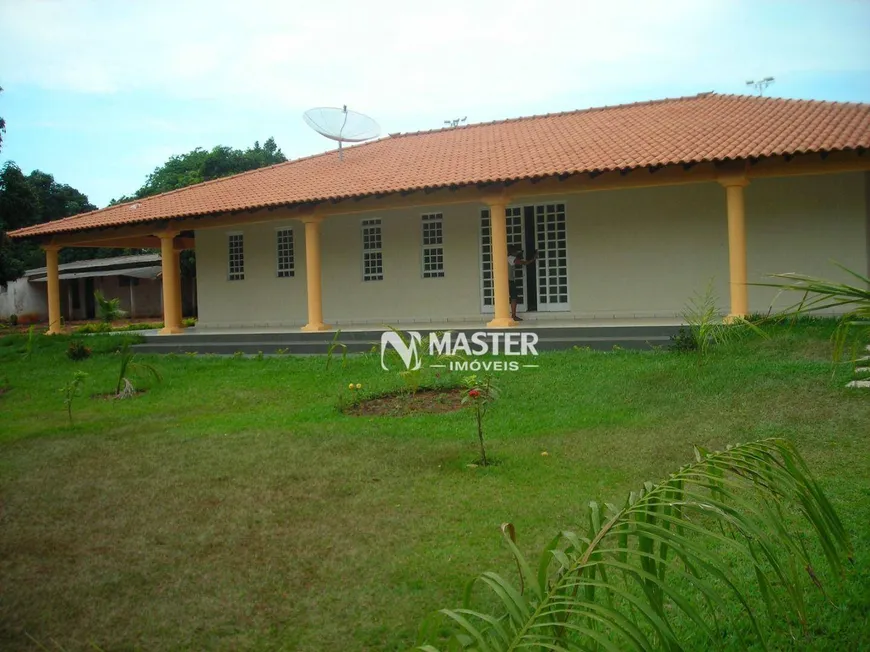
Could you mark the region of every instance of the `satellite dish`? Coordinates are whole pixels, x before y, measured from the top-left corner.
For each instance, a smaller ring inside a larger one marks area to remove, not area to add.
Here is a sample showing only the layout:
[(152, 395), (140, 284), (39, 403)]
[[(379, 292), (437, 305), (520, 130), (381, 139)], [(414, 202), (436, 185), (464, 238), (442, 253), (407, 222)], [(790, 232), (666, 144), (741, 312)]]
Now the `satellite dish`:
[(380, 128), (376, 121), (365, 115), (347, 109), (346, 104), (343, 108), (327, 107), (321, 107), (313, 108), (305, 112), (303, 116), (305, 121), (313, 130), (326, 137), (339, 143), (339, 157), (343, 160), (342, 142), (361, 142), (378, 137), (380, 133)]

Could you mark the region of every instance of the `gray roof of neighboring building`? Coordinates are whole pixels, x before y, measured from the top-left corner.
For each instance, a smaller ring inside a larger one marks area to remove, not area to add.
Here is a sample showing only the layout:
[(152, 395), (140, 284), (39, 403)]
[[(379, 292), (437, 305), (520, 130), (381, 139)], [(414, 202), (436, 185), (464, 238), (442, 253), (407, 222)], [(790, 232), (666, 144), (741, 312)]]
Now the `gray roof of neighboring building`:
[[(157, 253), (148, 253), (78, 261), (59, 265), (59, 272), (73, 272), (104, 271), (117, 270), (120, 276), (124, 270), (131, 270), (148, 266), (149, 263), (161, 263), (161, 255)], [(47, 267), (42, 267), (25, 271), (25, 278), (43, 276), (47, 275)]]

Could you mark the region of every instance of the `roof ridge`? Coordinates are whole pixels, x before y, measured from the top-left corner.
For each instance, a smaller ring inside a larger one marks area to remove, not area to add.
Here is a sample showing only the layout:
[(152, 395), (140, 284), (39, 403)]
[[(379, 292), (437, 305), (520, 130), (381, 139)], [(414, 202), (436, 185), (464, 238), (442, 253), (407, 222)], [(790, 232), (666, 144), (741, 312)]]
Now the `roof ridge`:
[(745, 99), (768, 103), (785, 103), (832, 106), (843, 107), (861, 107), (870, 108), (870, 103), (866, 102), (848, 102), (831, 100), (806, 99), (769, 96), (760, 96), (736, 93), (720, 93), (710, 92), (716, 97), (732, 99)]
[(406, 132), (398, 132), (388, 137), (395, 139), (412, 136), (432, 134), (451, 131), (466, 130), (495, 125), (500, 125), (532, 120), (569, 115), (630, 108), (641, 106), (696, 100), (712, 95), (720, 95), (712, 91), (707, 91), (692, 95), (631, 102), (613, 105), (605, 105), (540, 114), (534, 114), (484, 122), (479, 122), (453, 127), (443, 127), (435, 129)]

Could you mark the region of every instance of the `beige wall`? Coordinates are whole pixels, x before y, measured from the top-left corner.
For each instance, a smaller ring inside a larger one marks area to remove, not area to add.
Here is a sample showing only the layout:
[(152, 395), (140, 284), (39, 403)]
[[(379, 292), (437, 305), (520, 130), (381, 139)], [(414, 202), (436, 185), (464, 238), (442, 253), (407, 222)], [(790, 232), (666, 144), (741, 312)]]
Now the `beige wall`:
[[(198, 323), (205, 326), (274, 325), (304, 325), (306, 313), (306, 284), (304, 268), (304, 226), (298, 222), (292, 221), (287, 223), (259, 225), (223, 230), (201, 230), (196, 232)], [(296, 276), (287, 278), (278, 278), (276, 272), (276, 229), (290, 227), (294, 228)], [(228, 281), (228, 235), (231, 231), (244, 233), (245, 280)]]
[[(601, 192), (515, 202), (519, 204), (558, 201), (566, 203), (569, 252), (570, 313), (547, 317), (674, 317), (680, 314), (689, 298), (712, 282), (722, 311), (728, 311), (728, 260), (725, 190), (716, 183)], [(324, 320), (331, 324), (480, 320), (479, 205), (469, 204), (328, 218), (322, 225), (323, 291)], [(765, 281), (765, 274), (793, 271), (838, 278), (832, 259), (863, 272), (868, 266), (868, 215), (864, 174), (858, 173), (754, 181), (746, 190), (749, 282)], [(201, 230), (196, 233), (198, 276), (199, 322), (203, 327), (300, 325), (306, 322), (304, 231), (302, 223), (290, 222), (219, 230)], [(441, 211), (444, 216), (445, 278), (421, 278), (420, 214)], [(382, 219), (384, 281), (362, 282), (360, 221), (374, 216)], [(282, 225), (295, 227), (296, 277), (277, 278), (275, 230)], [(246, 280), (227, 281), (227, 232), (242, 231), (245, 236)], [(755, 287), (750, 288), (750, 310), (764, 312), (769, 308), (774, 291)]]

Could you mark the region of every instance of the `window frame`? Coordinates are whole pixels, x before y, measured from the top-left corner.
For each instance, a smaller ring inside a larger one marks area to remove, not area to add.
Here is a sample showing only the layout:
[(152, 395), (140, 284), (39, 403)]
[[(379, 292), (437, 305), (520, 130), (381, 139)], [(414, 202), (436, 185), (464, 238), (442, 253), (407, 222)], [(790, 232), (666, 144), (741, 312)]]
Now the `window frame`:
[[(421, 214), (421, 278), (426, 279), (444, 278), (446, 275), (444, 267), (444, 221), (443, 214), (441, 211)], [(427, 225), (433, 225), (437, 227), (437, 235), (427, 234)], [(427, 256), (436, 256), (435, 262), (427, 261)], [(438, 266), (427, 271), (427, 264)], [(437, 238), (437, 242), (431, 241), (427, 243), (427, 238)]]
[[(227, 262), (228, 266), (227, 271), (227, 281), (244, 281), (246, 277), (245, 266), (244, 233), (241, 231), (226, 232), (227, 240)], [(234, 253), (239, 256), (239, 263), (235, 272), (233, 267), (234, 261), (233, 259)], [(238, 238), (239, 248), (237, 252), (233, 252), (233, 246), (234, 238)]]
[[(276, 278), (295, 278), (295, 263), (296, 259), (295, 244), (295, 234), (293, 226), (284, 226), (275, 228), (275, 247), (276, 259), (275, 270)], [(289, 234), (289, 251), (285, 251), (283, 255), (283, 262), (289, 263), (289, 267), (282, 270), (282, 244), (288, 244), (282, 241), (282, 235)]]
[[(374, 282), (384, 280), (383, 234), (383, 224), (381, 218), (365, 218), (360, 221), (362, 282)], [(367, 271), (367, 256), (377, 256), (379, 271), (371, 271), (372, 265), (369, 265), (369, 271)], [(376, 239), (377, 246), (369, 246), (372, 239)], [(377, 228), (376, 235), (368, 230)]]

